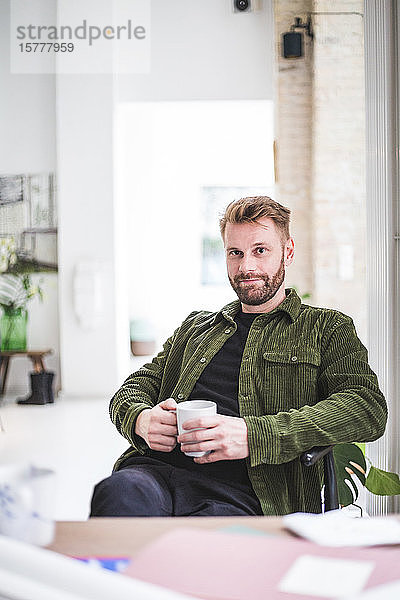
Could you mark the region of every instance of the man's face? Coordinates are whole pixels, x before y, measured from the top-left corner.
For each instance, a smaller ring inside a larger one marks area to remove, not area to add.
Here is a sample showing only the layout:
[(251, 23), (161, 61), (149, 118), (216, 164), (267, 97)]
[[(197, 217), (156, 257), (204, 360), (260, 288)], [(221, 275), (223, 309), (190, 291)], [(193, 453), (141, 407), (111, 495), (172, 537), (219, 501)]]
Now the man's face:
[(228, 278), (242, 305), (259, 306), (266, 303), (278, 294), (283, 294), (282, 301), (284, 297), (284, 286), (285, 268), (293, 261), (293, 238), (284, 243), (280, 232), (271, 218), (265, 216), (256, 223), (226, 224), (224, 240), (226, 255)]

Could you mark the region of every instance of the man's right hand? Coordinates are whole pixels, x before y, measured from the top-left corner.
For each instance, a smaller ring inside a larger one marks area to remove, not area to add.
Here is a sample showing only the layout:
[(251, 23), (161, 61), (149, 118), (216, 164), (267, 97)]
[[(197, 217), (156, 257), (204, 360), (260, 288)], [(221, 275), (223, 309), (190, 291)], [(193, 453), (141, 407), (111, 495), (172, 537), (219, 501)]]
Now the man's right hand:
[(149, 409), (143, 410), (136, 419), (135, 433), (144, 439), (149, 447), (154, 450), (164, 452), (171, 452), (177, 444), (177, 437), (178, 433), (177, 429), (176, 408), (177, 404), (174, 399), (170, 398)]

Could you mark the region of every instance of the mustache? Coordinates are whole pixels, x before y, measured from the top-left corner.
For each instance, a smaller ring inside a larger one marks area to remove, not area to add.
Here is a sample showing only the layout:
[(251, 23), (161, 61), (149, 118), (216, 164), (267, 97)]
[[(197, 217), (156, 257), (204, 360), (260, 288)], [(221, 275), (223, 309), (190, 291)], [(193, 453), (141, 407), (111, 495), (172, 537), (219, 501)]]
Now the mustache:
[(265, 275), (256, 273), (250, 273), (252, 274), (244, 275), (236, 275), (234, 278), (234, 282), (237, 283), (248, 280), (253, 279), (260, 279), (264, 280), (264, 281), (269, 279), (269, 277)]

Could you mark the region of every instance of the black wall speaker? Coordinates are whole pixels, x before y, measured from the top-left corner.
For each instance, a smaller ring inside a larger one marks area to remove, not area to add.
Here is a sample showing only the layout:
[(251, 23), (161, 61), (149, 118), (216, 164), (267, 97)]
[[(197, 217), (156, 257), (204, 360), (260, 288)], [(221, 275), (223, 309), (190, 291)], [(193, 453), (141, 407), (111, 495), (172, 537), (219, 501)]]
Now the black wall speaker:
[(283, 40), (282, 47), (282, 54), (284, 58), (298, 58), (303, 56), (303, 34), (296, 32), (287, 32), (282, 35)]

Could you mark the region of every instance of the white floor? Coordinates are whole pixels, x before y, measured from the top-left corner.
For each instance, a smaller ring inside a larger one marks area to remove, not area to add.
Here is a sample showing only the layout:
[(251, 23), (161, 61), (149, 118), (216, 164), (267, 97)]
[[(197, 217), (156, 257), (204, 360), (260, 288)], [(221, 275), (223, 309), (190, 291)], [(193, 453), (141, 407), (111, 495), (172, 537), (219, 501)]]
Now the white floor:
[(91, 495), (94, 484), (110, 474), (113, 464), (118, 457), (128, 446), (128, 442), (121, 437), (109, 419), (108, 410), (109, 398), (86, 399), (70, 399), (66, 398), (56, 399), (56, 403), (42, 406), (20, 406), (15, 403), (15, 396), (6, 396), (0, 400), (0, 418), (5, 432), (0, 434), (0, 465), (14, 463), (27, 462), (39, 467), (52, 468), (56, 474), (56, 487), (54, 501), (54, 518), (58, 520), (83, 520), (88, 517)]

